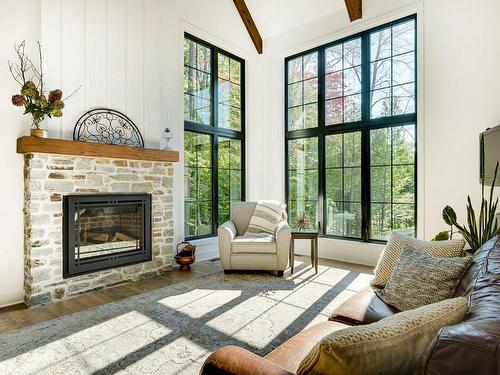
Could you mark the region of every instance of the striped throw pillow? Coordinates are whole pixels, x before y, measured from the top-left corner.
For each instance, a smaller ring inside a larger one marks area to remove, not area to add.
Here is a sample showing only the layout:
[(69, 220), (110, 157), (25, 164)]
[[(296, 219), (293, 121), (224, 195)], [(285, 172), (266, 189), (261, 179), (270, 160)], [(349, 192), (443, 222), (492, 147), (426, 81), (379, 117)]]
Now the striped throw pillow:
[(277, 227), (283, 217), (283, 213), (286, 209), (286, 205), (278, 201), (266, 200), (259, 200), (256, 205), (247, 229), (245, 235), (252, 235), (265, 233), (274, 235)]

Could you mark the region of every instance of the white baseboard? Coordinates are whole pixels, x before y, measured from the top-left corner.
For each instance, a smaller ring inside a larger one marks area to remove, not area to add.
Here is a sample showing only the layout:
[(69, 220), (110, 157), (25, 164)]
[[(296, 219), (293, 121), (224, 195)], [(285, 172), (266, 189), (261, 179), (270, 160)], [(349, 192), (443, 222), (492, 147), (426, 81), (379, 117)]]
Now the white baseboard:
[[(319, 238), (318, 253), (320, 258), (335, 260), (351, 263), (371, 266), (375, 266), (385, 245), (344, 240), (328, 238)], [(296, 254), (308, 256), (310, 255), (310, 240), (295, 240), (295, 245), (294, 250)]]
[(209, 238), (191, 241), (192, 244), (197, 246), (196, 249), (196, 260), (199, 261), (209, 260), (219, 258), (218, 241), (217, 237), (211, 237)]
[(4, 292), (0, 293), (0, 308), (5, 307), (24, 302), (24, 290), (20, 289), (22, 290), (16, 290)]

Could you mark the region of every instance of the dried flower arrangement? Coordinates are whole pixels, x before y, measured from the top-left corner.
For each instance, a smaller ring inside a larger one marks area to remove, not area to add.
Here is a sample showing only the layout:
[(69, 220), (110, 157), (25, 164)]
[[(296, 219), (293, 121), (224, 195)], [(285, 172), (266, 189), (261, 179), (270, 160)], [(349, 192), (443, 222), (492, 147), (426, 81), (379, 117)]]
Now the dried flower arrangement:
[(299, 230), (303, 230), (308, 228), (310, 223), (310, 220), (309, 215), (305, 212), (301, 212), (297, 217), (295, 221), (295, 225)]
[(14, 46), (18, 61), (17, 63), (8, 62), (9, 69), (13, 78), (21, 87), (20, 93), (12, 96), (12, 104), (19, 107), (24, 106), (25, 109), (24, 114), (31, 114), (33, 130), (41, 131), (41, 124), (45, 117), (60, 117), (64, 114), (62, 111), (65, 105), (64, 101), (71, 97), (79, 90), (81, 86), (76, 89), (72, 94), (63, 99), (61, 89), (52, 89), (46, 97), (44, 89), (44, 80), (42, 54), (41, 43), (37, 42), (39, 57), (39, 62), (38, 66), (34, 64), (25, 51), (26, 44), (24, 40), (21, 44)]

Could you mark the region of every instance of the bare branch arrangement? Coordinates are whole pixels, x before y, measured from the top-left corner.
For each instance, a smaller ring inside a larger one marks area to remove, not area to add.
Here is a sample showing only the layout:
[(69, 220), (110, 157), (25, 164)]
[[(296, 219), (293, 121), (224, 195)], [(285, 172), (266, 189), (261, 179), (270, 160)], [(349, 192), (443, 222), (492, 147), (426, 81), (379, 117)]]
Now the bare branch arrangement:
[(38, 40), (37, 43), (39, 64), (35, 64), (29, 57), (26, 52), (26, 43), (24, 41), (19, 44), (15, 44), (14, 47), (17, 58), (17, 62), (8, 61), (8, 66), (13, 79), (20, 85), (21, 89), (19, 94), (14, 94), (11, 98), (13, 105), (25, 108), (24, 114), (31, 114), (33, 121), (33, 128), (39, 130), (45, 117), (60, 117), (64, 114), (62, 111), (65, 105), (65, 101), (77, 93), (81, 86), (76, 89), (72, 94), (62, 99), (62, 92), (59, 88), (49, 91), (48, 96), (45, 95), (42, 53), (42, 46)]

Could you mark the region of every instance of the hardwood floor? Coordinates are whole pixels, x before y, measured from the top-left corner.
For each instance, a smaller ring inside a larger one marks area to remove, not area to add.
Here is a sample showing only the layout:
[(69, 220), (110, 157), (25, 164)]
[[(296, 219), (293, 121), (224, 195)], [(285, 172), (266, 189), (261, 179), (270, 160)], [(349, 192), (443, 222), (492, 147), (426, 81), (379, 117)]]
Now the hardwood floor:
[[(104, 304), (116, 301), (145, 292), (201, 277), (214, 273), (222, 271), (220, 261), (205, 261), (193, 263), (191, 271), (180, 272), (176, 266), (173, 271), (161, 276), (120, 285), (90, 292), (50, 304), (28, 308), (23, 304), (0, 308), (0, 334), (12, 331), (16, 329), (95, 307)], [(319, 264), (325, 266), (342, 268), (365, 273), (372, 273), (371, 267), (320, 259)], [(309, 263), (309, 257), (295, 256), (296, 261)], [(285, 277), (290, 276), (289, 269), (285, 273)]]

